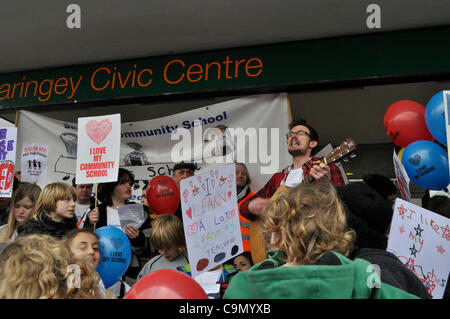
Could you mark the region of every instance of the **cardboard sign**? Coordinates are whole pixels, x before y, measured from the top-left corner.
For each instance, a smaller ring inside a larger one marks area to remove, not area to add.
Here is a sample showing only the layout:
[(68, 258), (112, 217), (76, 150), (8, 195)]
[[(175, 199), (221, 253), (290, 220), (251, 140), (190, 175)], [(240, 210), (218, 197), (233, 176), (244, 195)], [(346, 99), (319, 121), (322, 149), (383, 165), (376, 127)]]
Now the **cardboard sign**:
[(12, 193), (14, 177), (14, 171), (16, 154), (17, 127), (4, 127), (0, 129), (0, 197), (11, 197)]
[(24, 143), (23, 145), (21, 159), (21, 181), (25, 182), (41, 184), (46, 184), (47, 180), (48, 154), (48, 149), (47, 145), (43, 145), (34, 143)]
[(450, 219), (403, 200), (397, 199), (395, 205), (388, 243), (387, 250), (394, 254), (410, 269), (415, 273), (424, 284), (433, 299), (441, 299), (446, 288), (450, 267)]
[(236, 183), (236, 173), (235, 164), (231, 164), (199, 175), (184, 179), (180, 183), (182, 214), (189, 261), (191, 266), (192, 277), (195, 277), (202, 273), (219, 265), (243, 252), (243, 247), (237, 206)]
[(78, 138), (77, 159), (76, 182), (78, 184), (100, 183), (117, 181), (119, 165), (120, 149), (120, 137), (121, 125), (120, 114), (114, 114), (105, 116), (78, 118)]
[(399, 190), (403, 200), (405, 200), (409, 202), (411, 202), (411, 195), (409, 185), (410, 180), (407, 174), (401, 161), (394, 150), (393, 155), (393, 159), (394, 169), (398, 183)]

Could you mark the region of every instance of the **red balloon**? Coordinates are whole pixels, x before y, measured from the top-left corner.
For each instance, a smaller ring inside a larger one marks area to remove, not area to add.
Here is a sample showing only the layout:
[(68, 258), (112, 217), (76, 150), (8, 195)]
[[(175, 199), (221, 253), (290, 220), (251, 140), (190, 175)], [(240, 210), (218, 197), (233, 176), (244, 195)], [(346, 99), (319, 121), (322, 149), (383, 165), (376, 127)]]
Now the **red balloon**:
[(162, 175), (153, 178), (148, 185), (147, 190), (147, 200), (148, 204), (153, 211), (158, 215), (167, 214), (174, 214), (176, 211), (180, 203), (180, 197), (179, 190), (177, 185), (173, 179), (167, 176)]
[(423, 140), (433, 141), (434, 139), (427, 127), (425, 121), (425, 107), (415, 101), (407, 100), (400, 100), (389, 106), (384, 115), (384, 126), (386, 133), (393, 142), (397, 145), (404, 148), (414, 141)]
[(171, 269), (165, 269), (153, 272), (143, 277), (132, 286), (124, 298), (125, 299), (208, 299), (207, 295), (201, 286), (191, 277), (179, 271)]

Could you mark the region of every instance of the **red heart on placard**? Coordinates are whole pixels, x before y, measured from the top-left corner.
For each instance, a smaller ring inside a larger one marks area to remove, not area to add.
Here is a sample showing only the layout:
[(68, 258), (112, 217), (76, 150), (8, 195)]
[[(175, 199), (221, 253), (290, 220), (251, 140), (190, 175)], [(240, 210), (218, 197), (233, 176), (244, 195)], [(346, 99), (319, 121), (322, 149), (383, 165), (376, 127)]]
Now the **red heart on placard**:
[(228, 193), (228, 196), (231, 200), (232, 193), (230, 190)]
[(192, 207), (190, 207), (190, 208), (186, 210), (186, 214), (191, 220), (192, 218)]
[(108, 136), (112, 129), (112, 125), (111, 120), (107, 119), (103, 119), (102, 121), (98, 122), (96, 120), (92, 120), (87, 123), (85, 128), (87, 133), (87, 134), (91, 140), (97, 144), (99, 144), (104, 141), (104, 139)]

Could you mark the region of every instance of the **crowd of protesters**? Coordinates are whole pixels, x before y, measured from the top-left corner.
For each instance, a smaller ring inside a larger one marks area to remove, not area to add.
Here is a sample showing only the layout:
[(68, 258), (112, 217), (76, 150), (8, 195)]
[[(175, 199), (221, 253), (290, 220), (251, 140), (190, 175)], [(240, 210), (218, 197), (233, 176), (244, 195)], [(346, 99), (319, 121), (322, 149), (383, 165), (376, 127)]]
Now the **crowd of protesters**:
[[(287, 137), (288, 152), (292, 157), (292, 164), (270, 178), (264, 187), (253, 192), (250, 188), (251, 179), (244, 163), (236, 163), (236, 186), (244, 252), (225, 263), (226, 275), (220, 280), (226, 284), (221, 298), (431, 298), (421, 280), (394, 255), (386, 251), (390, 225), (397, 191), (390, 179), (376, 174), (367, 174), (361, 182), (345, 184), (340, 171), (334, 163), (325, 164), (313, 155), (319, 141), (317, 132), (304, 119), (291, 123)], [(189, 262), (181, 214), (181, 204), (172, 214), (158, 215), (154, 213), (146, 200), (146, 184), (143, 189), (142, 203), (148, 216), (140, 228), (128, 225), (123, 230), (130, 241), (132, 249), (131, 262), (124, 276), (113, 286), (106, 289), (96, 269), (100, 260), (99, 238), (94, 230), (103, 226), (114, 226), (122, 229), (118, 207), (129, 204), (135, 182), (133, 174), (124, 168), (120, 168), (117, 182), (98, 184), (96, 200), (92, 196), (93, 184), (81, 185), (59, 182), (48, 184), (42, 189), (36, 185), (15, 180), (12, 199), (0, 199), (0, 243), (0, 298), (123, 298), (132, 285), (148, 274), (163, 269), (186, 270)], [(265, 241), (261, 259), (251, 245), (250, 222), (261, 221)], [(424, 207), (448, 217), (450, 197), (436, 196), (424, 202)], [(195, 175), (195, 164), (182, 162), (175, 164), (172, 177), (178, 186), (181, 180)], [(365, 284), (368, 275), (365, 269), (372, 264), (380, 266), (380, 284), (373, 287)], [(68, 271), (71, 265), (78, 265), (81, 275), (79, 285), (68, 283), (73, 279)]]

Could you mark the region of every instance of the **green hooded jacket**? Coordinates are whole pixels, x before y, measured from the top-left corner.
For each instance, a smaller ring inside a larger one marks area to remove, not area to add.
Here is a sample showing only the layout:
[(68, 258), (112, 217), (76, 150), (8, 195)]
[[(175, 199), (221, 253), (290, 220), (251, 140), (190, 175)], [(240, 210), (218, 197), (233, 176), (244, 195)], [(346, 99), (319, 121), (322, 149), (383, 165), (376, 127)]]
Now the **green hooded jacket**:
[(400, 289), (381, 282), (380, 277), (370, 262), (362, 259), (351, 260), (336, 252), (332, 252), (340, 261), (342, 265), (308, 265), (281, 267), (284, 263), (285, 257), (281, 251), (268, 251), (270, 258), (254, 266), (247, 271), (241, 272), (233, 277), (224, 295), (224, 299), (367, 299), (371, 298), (382, 299), (419, 299), (419, 298)]

